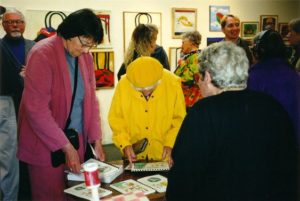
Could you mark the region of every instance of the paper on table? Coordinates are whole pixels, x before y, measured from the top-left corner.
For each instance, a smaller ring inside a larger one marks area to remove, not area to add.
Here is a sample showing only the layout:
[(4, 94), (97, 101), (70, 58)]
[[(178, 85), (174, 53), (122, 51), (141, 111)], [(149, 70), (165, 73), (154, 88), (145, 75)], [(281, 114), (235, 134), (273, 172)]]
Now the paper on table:
[[(70, 188), (64, 190), (65, 193), (71, 194), (75, 196), (90, 200), (92, 199), (92, 194), (90, 189), (86, 188), (86, 187), (85, 183), (80, 183), (82, 184), (79, 184)], [(102, 188), (99, 187), (98, 189), (99, 195), (100, 198), (104, 197), (108, 195), (112, 194), (112, 191)]]

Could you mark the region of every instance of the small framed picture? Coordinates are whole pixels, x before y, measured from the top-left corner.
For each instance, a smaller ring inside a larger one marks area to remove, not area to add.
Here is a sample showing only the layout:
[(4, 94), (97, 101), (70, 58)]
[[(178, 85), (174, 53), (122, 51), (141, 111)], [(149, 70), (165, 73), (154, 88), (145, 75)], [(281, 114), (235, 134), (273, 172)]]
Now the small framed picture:
[(180, 60), (181, 47), (169, 47), (169, 60), (170, 68), (171, 72), (173, 72), (176, 70), (178, 63), (179, 58)]
[(265, 30), (270, 29), (278, 31), (278, 15), (261, 15), (260, 18), (260, 29), (261, 31)]
[(207, 46), (211, 45), (212, 44), (223, 40), (225, 38), (223, 37), (208, 37), (207, 40)]
[(114, 86), (114, 53), (112, 49), (91, 49), (91, 53), (93, 57), (96, 83), (96, 89), (107, 88), (113, 88)]
[(181, 38), (181, 35), (186, 32), (193, 31), (197, 30), (197, 9), (191, 8), (172, 8), (172, 38), (176, 39), (177, 38)]
[(280, 35), (282, 36), (283, 40), (287, 40), (287, 35), (289, 32), (289, 30), (288, 23), (278, 23), (279, 31)]
[(229, 14), (230, 10), (230, 7), (228, 6), (216, 6), (213, 5), (209, 6), (209, 30), (212, 31), (221, 31), (221, 20), (223, 16)]
[(259, 31), (259, 22), (241, 22), (241, 37), (244, 38), (253, 38)]

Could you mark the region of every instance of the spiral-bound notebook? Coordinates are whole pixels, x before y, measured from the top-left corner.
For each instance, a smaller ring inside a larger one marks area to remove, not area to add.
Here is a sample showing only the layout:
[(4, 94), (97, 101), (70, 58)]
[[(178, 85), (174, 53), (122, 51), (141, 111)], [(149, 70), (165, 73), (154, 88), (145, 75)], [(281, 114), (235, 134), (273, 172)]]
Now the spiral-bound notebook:
[(169, 170), (169, 166), (167, 162), (165, 161), (161, 161), (163, 162), (139, 162), (133, 163), (132, 167), (127, 166), (126, 169), (131, 170), (133, 172), (153, 171), (167, 171)]

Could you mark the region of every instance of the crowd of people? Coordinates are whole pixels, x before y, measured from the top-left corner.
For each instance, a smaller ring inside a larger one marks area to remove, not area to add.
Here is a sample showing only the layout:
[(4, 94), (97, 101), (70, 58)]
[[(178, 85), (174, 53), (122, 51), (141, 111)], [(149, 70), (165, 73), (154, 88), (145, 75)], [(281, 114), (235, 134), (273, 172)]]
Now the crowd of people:
[[(223, 16), (220, 23), (225, 39), (200, 50), (201, 34), (197, 31), (186, 32), (182, 35), (181, 56), (175, 71), (171, 72), (166, 52), (162, 46), (157, 45), (158, 27), (153, 24), (138, 24), (134, 30), (121, 67), (118, 73), (118, 81), (107, 118), (112, 132), (112, 141), (130, 164), (138, 160), (167, 161), (170, 167), (166, 196), (166, 200), (296, 200), (298, 195), (298, 174), (300, 131), (300, 18), (292, 19), (289, 23), (289, 32), (287, 37), (294, 51), (289, 59), (280, 33), (268, 27), (254, 37), (252, 49), (240, 36), (240, 19), (236, 16), (229, 14)], [(69, 200), (63, 190), (66, 189), (64, 175), (66, 170), (76, 173), (80, 173), (81, 165), (86, 159), (86, 151), (92, 145), (96, 159), (104, 161), (109, 153), (105, 153), (102, 143), (102, 137), (98, 100), (96, 96), (93, 59), (89, 51), (103, 41), (103, 29), (101, 21), (91, 9), (81, 9), (73, 12), (60, 23), (57, 29), (57, 34), (36, 43), (23, 37), (26, 25), (25, 17), (19, 10), (0, 7), (3, 28), (7, 34), (0, 40), (0, 148), (0, 199), (6, 201), (11, 201), (27, 199), (38, 200)], [(139, 153), (135, 152), (134, 144), (147, 138), (147, 147)], [(31, 192), (23, 192), (30, 186)]]

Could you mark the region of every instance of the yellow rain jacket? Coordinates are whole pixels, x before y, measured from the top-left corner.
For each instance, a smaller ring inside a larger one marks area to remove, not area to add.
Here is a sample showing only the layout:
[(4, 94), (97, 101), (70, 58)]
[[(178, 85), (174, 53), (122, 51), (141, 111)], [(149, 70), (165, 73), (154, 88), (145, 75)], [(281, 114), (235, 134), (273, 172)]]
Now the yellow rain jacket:
[(166, 70), (165, 69), (160, 83), (154, 91), (148, 101), (144, 97), (142, 93), (135, 90), (125, 75), (123, 75), (116, 88), (108, 116), (109, 123), (113, 133), (112, 139), (115, 144), (122, 152), (125, 147), (134, 143), (146, 137), (149, 141), (148, 145), (145, 151), (137, 155), (137, 159), (145, 159), (147, 155), (149, 160), (162, 160), (163, 146), (173, 147), (177, 135), (183, 120), (186, 114), (185, 102), (181, 86), (181, 79), (172, 73)]

